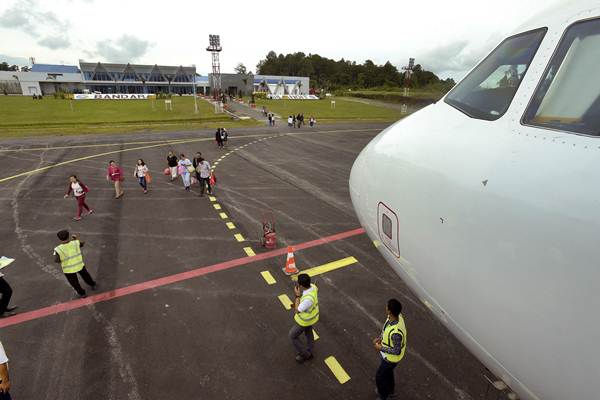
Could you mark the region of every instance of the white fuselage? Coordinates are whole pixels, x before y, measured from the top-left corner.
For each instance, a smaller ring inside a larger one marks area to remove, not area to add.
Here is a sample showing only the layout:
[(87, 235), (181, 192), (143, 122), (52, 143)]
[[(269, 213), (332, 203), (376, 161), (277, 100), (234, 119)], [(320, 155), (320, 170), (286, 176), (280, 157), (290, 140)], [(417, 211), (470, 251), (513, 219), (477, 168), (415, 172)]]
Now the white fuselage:
[[(469, 117), (442, 100), (393, 125), (374, 138), (361, 153), (353, 166), (350, 183), (352, 201), (360, 221), (372, 239), (383, 242), (379, 249), (387, 261), (422, 301), (478, 358), (524, 399), (565, 400), (575, 399), (590, 400), (600, 398), (600, 292), (600, 138), (523, 125), (521, 118), (566, 28), (578, 20), (600, 16), (600, 6), (561, 10), (540, 21), (532, 20), (525, 30), (547, 27), (547, 32), (506, 113), (494, 122)], [(392, 239), (382, 233), (382, 212), (392, 220)]]

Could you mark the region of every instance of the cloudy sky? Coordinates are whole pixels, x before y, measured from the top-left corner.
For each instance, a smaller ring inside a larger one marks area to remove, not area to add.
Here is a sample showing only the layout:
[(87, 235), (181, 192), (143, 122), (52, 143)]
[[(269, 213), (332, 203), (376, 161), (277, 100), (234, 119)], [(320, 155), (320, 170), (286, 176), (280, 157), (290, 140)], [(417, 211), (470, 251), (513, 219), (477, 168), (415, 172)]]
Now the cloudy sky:
[[(0, 60), (25, 66), (32, 55), (38, 63), (76, 64), (78, 60), (176, 65), (196, 65), (199, 72), (205, 74), (211, 70), (211, 60), (206, 50), (209, 33), (220, 34), (223, 51), (221, 55), (222, 72), (231, 72), (237, 63), (243, 62), (251, 71), (255, 71), (257, 62), (271, 50), (281, 53), (301, 51), (336, 59), (343, 58), (360, 62), (369, 59), (381, 64), (388, 60), (399, 67), (406, 64), (408, 57), (415, 57), (418, 63), (444, 77), (459, 78), (516, 27), (541, 10), (536, 0), (504, 0), (402, 1), (398, 0), (328, 1), (305, 0), (301, 2), (271, 0), (215, 2), (224, 9), (213, 8), (207, 2), (195, 0), (152, 1), (82, 0), (0, 0)], [(565, 0), (548, 0), (543, 2), (545, 7)], [(216, 17), (210, 14), (211, 8), (216, 12)]]

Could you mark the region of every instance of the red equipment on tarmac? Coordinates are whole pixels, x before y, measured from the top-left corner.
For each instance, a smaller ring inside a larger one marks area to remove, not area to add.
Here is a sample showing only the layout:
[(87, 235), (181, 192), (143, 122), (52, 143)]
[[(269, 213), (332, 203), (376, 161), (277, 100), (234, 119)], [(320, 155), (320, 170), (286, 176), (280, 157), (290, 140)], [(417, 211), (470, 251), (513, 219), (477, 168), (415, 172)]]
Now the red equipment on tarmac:
[(261, 240), (262, 246), (268, 249), (275, 249), (277, 246), (277, 241), (275, 227), (275, 222), (274, 217), (272, 211), (263, 215), (262, 226), (262, 238)]

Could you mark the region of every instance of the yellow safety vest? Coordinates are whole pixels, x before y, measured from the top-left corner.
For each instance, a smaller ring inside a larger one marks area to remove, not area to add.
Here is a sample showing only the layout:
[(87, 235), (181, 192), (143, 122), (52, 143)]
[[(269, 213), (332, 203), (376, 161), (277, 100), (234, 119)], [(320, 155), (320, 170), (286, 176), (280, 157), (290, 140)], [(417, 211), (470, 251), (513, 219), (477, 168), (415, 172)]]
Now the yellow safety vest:
[(307, 299), (312, 299), (312, 306), (307, 310), (303, 312), (296, 313), (294, 317), (295, 321), (301, 326), (306, 327), (314, 325), (318, 321), (319, 317), (318, 293), (318, 289), (315, 284), (310, 284), (313, 290), (305, 294), (303, 294), (300, 300), (300, 304), (301, 302)]
[(401, 351), (399, 355), (396, 355), (383, 352), (382, 353), (385, 359), (389, 362), (393, 363), (397, 363), (402, 360), (404, 356), (406, 348), (406, 344), (407, 334), (404, 320), (401, 314), (398, 318), (398, 323), (391, 325), (389, 324), (390, 320), (386, 320), (382, 334), (382, 345), (392, 348), (394, 347), (394, 343), (392, 337), (396, 333), (400, 334), (402, 343), (401, 344)]
[(61, 266), (64, 273), (75, 273), (80, 271), (84, 268), (84, 263), (79, 240), (73, 240), (68, 243), (57, 246), (54, 250), (59, 256), (61, 261)]

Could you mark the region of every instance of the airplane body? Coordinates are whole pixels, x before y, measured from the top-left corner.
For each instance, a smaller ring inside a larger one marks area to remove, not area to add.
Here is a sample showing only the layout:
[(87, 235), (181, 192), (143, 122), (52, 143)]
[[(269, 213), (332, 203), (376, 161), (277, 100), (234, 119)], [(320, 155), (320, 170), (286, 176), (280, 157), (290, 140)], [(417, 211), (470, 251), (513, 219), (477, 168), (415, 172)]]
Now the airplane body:
[(360, 221), (371, 238), (382, 243), (378, 250), (424, 304), (492, 371), (524, 399), (541, 400), (600, 399), (600, 161), (600, 3), (581, 1), (563, 5), (531, 20), (503, 42), (440, 101), (388, 127), (369, 143), (355, 161), (349, 182), (352, 201)]

